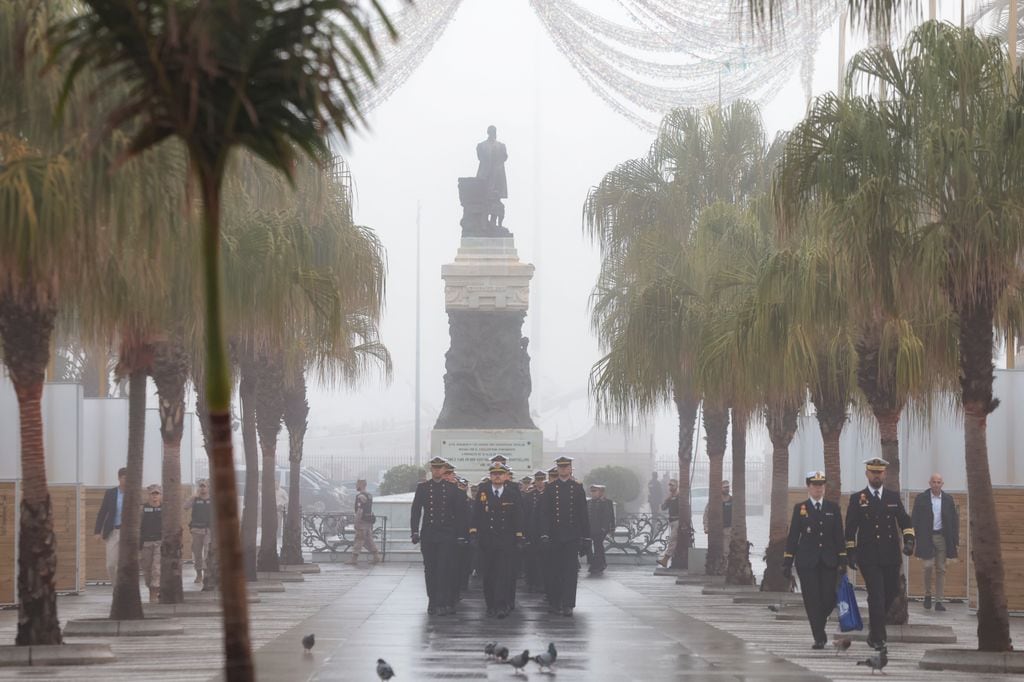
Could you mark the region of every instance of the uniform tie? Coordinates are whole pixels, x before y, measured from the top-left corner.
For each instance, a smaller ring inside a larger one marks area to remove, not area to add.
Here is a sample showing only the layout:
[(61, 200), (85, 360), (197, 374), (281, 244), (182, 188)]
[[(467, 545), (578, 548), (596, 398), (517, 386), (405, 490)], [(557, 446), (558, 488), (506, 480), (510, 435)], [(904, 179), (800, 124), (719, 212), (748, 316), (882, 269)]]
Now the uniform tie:
[(815, 506), (815, 510), (816, 512), (820, 512), (820, 502), (818, 502), (816, 501), (814, 505)]
[(877, 490), (875, 490), (875, 497), (880, 500), (881, 494), (881, 490), (879, 489)]

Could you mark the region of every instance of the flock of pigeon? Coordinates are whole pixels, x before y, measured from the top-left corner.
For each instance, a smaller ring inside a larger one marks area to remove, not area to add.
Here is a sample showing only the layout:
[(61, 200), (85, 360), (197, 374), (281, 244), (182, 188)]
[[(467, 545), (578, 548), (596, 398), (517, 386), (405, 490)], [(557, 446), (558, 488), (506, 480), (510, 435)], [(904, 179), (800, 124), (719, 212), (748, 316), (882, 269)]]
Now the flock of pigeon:
[[(495, 661), (512, 666), (516, 675), (532, 661), (537, 664), (542, 672), (552, 670), (558, 656), (558, 652), (554, 643), (549, 643), (547, 650), (531, 657), (529, 649), (524, 650), (519, 654), (510, 656), (509, 648), (495, 641), (491, 641), (484, 645), (484, 653), (488, 660)], [(863, 660), (858, 660), (856, 665), (870, 667), (872, 676), (876, 670), (884, 675), (884, 669), (888, 663), (887, 648), (883, 646), (875, 655)], [(378, 658), (376, 670), (379, 680), (386, 682), (395, 677), (395, 672), (384, 659)], [(853, 641), (846, 637), (838, 637), (831, 642), (837, 654), (848, 651)], [(310, 653), (315, 644), (315, 635), (311, 634), (302, 638), (302, 643), (305, 653)]]
[(516, 675), (531, 661), (537, 663), (542, 671), (551, 669), (557, 659), (558, 653), (554, 643), (549, 643), (547, 650), (531, 657), (529, 650), (523, 650), (520, 654), (510, 657), (508, 648), (497, 642), (492, 641), (487, 643), (484, 648), (484, 652), (488, 659), (511, 665)]
[[(549, 643), (547, 650), (532, 657), (529, 650), (523, 650), (519, 655), (509, 656), (509, 648), (497, 642), (488, 642), (484, 648), (484, 652), (488, 659), (512, 666), (516, 675), (530, 662), (534, 662), (539, 665), (541, 671), (551, 671), (558, 656), (558, 652), (554, 643)], [(394, 670), (384, 659), (378, 658), (376, 670), (379, 679), (383, 682), (387, 682), (396, 676)], [(315, 634), (309, 634), (302, 638), (301, 643), (306, 654), (310, 654), (315, 644)]]

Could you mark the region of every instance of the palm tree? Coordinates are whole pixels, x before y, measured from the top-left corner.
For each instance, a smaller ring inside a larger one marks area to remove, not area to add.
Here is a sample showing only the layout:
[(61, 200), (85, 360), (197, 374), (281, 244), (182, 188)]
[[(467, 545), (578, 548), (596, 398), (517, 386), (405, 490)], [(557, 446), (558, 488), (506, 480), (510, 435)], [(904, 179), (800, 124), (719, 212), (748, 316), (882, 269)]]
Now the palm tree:
[(284, 383), (284, 421), (289, 437), (289, 473), (288, 507), (285, 517), (285, 525), (282, 538), (281, 563), (288, 565), (298, 565), (304, 563), (301, 547), (301, 516), (299, 480), (300, 476), (304, 437), (307, 429), (309, 408), (306, 393), (306, 385), (303, 367), (290, 372)]
[[(766, 175), (764, 132), (756, 106), (741, 100), (722, 110), (677, 109), (667, 115), (647, 157), (620, 164), (591, 191), (584, 209), (584, 219), (590, 235), (602, 248), (602, 268), (592, 301), (592, 324), (607, 354), (592, 370), (591, 385), (605, 414), (644, 413), (671, 399), (677, 408), (680, 423), (679, 462), (681, 484), (680, 533), (685, 540), (689, 535), (690, 504), (688, 484), (692, 449), (693, 425), (701, 394), (696, 372), (700, 333), (697, 299), (705, 286), (688, 255), (700, 211), (717, 201), (742, 203), (751, 198)], [(685, 568), (688, 542), (679, 543), (673, 565)]]
[[(140, 5), (132, 0), (83, 0), (84, 11), (57, 27), (56, 56), (70, 55), (69, 88), (83, 68), (96, 67), (105, 85), (125, 83), (127, 93), (109, 115), (110, 128), (133, 127), (133, 137), (126, 156), (137, 155), (173, 136), (185, 145), (202, 201), (205, 291), (206, 377), (214, 458), (213, 468), (223, 600), (226, 671), (229, 680), (254, 678), (248, 630), (248, 613), (237, 527), (237, 509), (230, 430), (231, 385), (221, 321), (221, 291), (219, 268), (221, 194), (229, 155), (238, 147), (248, 149), (287, 176), (299, 149), (307, 154), (322, 153), (333, 130), (344, 136), (359, 118), (356, 73), (373, 78), (370, 62), (378, 53), (370, 31), (371, 14), (347, 0), (285, 6), (271, 0), (237, 3), (203, 0), (185, 6), (172, 0)], [(385, 18), (376, 0), (372, 1), (373, 12)]]
[[(1009, 639), (998, 524), (993, 507), (985, 441), (985, 419), (996, 404), (992, 399), (992, 348), (996, 308), (1017, 280), (1020, 216), (1011, 198), (1020, 188), (1017, 173), (1021, 135), (1017, 126), (1006, 124), (1019, 114), (1004, 54), (997, 39), (981, 40), (971, 32), (932, 22), (915, 30), (900, 50), (878, 49), (861, 52), (851, 63), (847, 100), (818, 101), (808, 118), (790, 175), (809, 192), (828, 193), (849, 217), (836, 223), (836, 234), (852, 264), (848, 271), (865, 276), (868, 306), (862, 316), (858, 373), (887, 379), (878, 395), (867, 396), (877, 414), (892, 414), (903, 402), (900, 397), (923, 372), (923, 343), (895, 311), (906, 310), (908, 294), (939, 311), (948, 305), (957, 321), (961, 401), (964, 407), (965, 442), (975, 564), (979, 588), (979, 647), (985, 650), (1008, 650)], [(878, 103), (856, 89), (872, 92), (879, 84), (892, 98)], [(934, 344), (940, 357), (952, 355), (941, 340)], [(894, 449), (893, 426), (886, 433), (889, 447)]]

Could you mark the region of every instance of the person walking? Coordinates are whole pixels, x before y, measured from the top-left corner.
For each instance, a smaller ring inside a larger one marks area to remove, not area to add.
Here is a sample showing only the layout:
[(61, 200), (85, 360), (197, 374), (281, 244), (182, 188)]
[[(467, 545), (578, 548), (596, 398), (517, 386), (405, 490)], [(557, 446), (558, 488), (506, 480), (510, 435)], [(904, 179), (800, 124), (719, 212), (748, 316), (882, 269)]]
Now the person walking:
[(190, 511), (189, 529), (192, 539), (192, 549), (193, 561), (196, 574), (194, 582), (198, 584), (202, 583), (208, 557), (211, 539), (210, 535), (212, 520), (212, 501), (209, 494), (209, 485), (207, 479), (200, 479), (197, 484), (197, 493), (189, 500), (187, 507)]
[(846, 573), (846, 554), (841, 510), (837, 504), (824, 499), (827, 480), (822, 471), (807, 472), (805, 479), (809, 498), (794, 505), (784, 554), (783, 573), (788, 580), (792, 580), (792, 570), (795, 562), (805, 609), (814, 641), (812, 649), (823, 650), (828, 640), (825, 628), (826, 622), (836, 605), (837, 573)]
[(650, 480), (648, 484), (648, 500), (651, 515), (655, 517), (661, 515), (661, 506), (664, 499), (663, 490), (659, 480), (657, 471), (652, 471)]
[(667, 541), (665, 553), (656, 562), (663, 567), (668, 567), (669, 562), (675, 557), (680, 531), (680, 512), (679, 485), (677, 479), (670, 479), (668, 486), (668, 496), (662, 504), (662, 510), (667, 511), (669, 523), (669, 536)]
[(556, 459), (557, 479), (549, 484), (540, 504), (541, 542), (548, 547), (549, 612), (571, 617), (575, 607), (579, 565), (578, 557), (586, 554), (590, 536), (586, 497), (582, 484), (572, 479), (572, 458), (563, 456)]
[(868, 484), (864, 489), (851, 495), (846, 516), (846, 527), (845, 531), (848, 567), (861, 572), (868, 593), (869, 627), (868, 645), (877, 648), (885, 647), (887, 634), (885, 624), (886, 615), (899, 590), (900, 542), (902, 534), (902, 553), (908, 556), (914, 554), (915, 534), (910, 517), (906, 512), (898, 492), (883, 488), (888, 462), (877, 457), (865, 461), (865, 471)]
[(538, 470), (534, 472), (532, 488), (528, 495), (526, 507), (525, 522), (526, 547), (524, 552), (526, 559), (526, 565), (527, 587), (530, 592), (544, 592), (544, 569), (539, 536), (539, 510), (541, 502), (547, 483), (546, 471)]
[(142, 517), (140, 525), (140, 561), (144, 579), (144, 583), (149, 589), (149, 602), (154, 603), (159, 602), (160, 592), (161, 563), (162, 525), (162, 489), (160, 485), (154, 484), (147, 487), (148, 499), (142, 509)]
[[(727, 480), (723, 480), (721, 486), (722, 508), (723, 555), (723, 565), (727, 563), (731, 546), (731, 531), (733, 511), (733, 500), (731, 494), (730, 482)], [(708, 534), (708, 509), (706, 506), (703, 517), (703, 525), (705, 534)]]
[(932, 580), (935, 579), (934, 606), (936, 611), (946, 611), (944, 604), (944, 585), (947, 559), (958, 558), (959, 530), (959, 515), (954, 499), (943, 491), (944, 480), (941, 474), (933, 473), (929, 481), (929, 489), (916, 496), (911, 515), (916, 540), (915, 555), (923, 561), (925, 594), (924, 609), (930, 609), (933, 603)]
[(414, 545), (420, 544), (423, 558), (429, 615), (447, 615), (454, 612), (454, 601), (452, 593), (450, 576), (454, 568), (457, 543), (466, 541), (467, 529), (466, 507), (463, 495), (456, 486), (443, 478), (447, 461), (440, 457), (434, 457), (430, 463), (431, 478), (418, 484), (414, 495), (410, 518), (411, 540)]
[(364, 548), (372, 554), (373, 565), (381, 562), (379, 551), (373, 538), (373, 526), (376, 520), (372, 507), (373, 501), (372, 495), (366, 491), (367, 483), (366, 479), (358, 479), (356, 483), (357, 494), (354, 503), (354, 526), (356, 535), (352, 550), (352, 556), (349, 562), (352, 565), (357, 565), (359, 552)]
[(112, 585), (116, 585), (116, 579), (118, 564), (119, 543), (122, 511), (127, 477), (127, 468), (123, 467), (117, 471), (118, 485), (105, 491), (104, 496), (94, 526), (94, 536), (105, 543), (105, 560), (108, 577)]
[(590, 528), (591, 548), (588, 561), (588, 574), (599, 576), (605, 571), (607, 564), (604, 547), (605, 538), (615, 529), (615, 520), (614, 503), (605, 497), (606, 491), (606, 486), (601, 484), (594, 484), (590, 486), (591, 498), (587, 503), (588, 507), (588, 519)]
[(489, 469), (490, 480), (480, 484), (473, 507), (473, 514), (469, 529), (470, 543), (477, 545), (480, 556), (480, 565), (487, 616), (504, 619), (514, 607), (514, 592), (518, 562), (516, 557), (525, 542), (523, 498), (518, 484), (510, 480), (508, 466), (495, 462)]

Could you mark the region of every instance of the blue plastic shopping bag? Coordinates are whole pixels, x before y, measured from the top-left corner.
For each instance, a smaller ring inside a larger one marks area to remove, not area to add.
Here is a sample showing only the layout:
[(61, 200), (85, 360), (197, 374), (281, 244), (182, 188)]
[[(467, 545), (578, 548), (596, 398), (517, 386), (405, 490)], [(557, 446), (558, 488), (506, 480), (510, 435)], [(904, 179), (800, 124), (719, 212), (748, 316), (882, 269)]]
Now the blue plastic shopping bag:
[(840, 631), (845, 632), (863, 629), (863, 624), (858, 606), (854, 589), (847, 576), (843, 574), (840, 579), (837, 591), (837, 608), (839, 615)]

